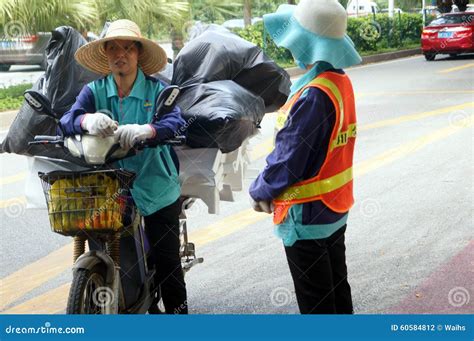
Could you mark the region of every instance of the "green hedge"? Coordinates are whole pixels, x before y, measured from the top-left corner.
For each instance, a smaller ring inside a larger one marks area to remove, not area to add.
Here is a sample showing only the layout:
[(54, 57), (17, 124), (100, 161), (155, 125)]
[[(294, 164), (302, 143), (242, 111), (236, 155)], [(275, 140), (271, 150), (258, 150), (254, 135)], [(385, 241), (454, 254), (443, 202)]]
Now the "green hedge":
[(263, 26), (263, 22), (261, 21), (253, 25), (247, 27), (243, 29), (235, 29), (234, 31), (241, 37), (246, 40), (255, 44), (264, 50), (267, 55), (274, 60), (279, 64), (283, 66), (286, 64), (293, 64), (292, 62), (293, 60), (290, 51), (284, 48), (278, 48), (272, 40), (270, 36), (264, 31)]
[(31, 83), (26, 83), (24, 84), (16, 85), (4, 88), (0, 88), (0, 111), (14, 110), (19, 109), (23, 102), (23, 94), (25, 90), (31, 89), (32, 85)]
[[(379, 50), (386, 50), (390, 48), (400, 48), (411, 47), (420, 41), (422, 26), (422, 16), (418, 14), (402, 13), (400, 16), (395, 14), (393, 18), (389, 18), (387, 14), (377, 14), (374, 19), (373, 15), (362, 17), (348, 19), (348, 34), (354, 42), (357, 50), (361, 54), (372, 54)], [(291, 53), (287, 50), (283, 48), (278, 48), (270, 39), (270, 35), (266, 34), (264, 42), (263, 23), (259, 23), (242, 29), (234, 30), (238, 35), (264, 49), (267, 55), (281, 65), (286, 66), (293, 64)]]
[(422, 15), (416, 14), (402, 13), (400, 16), (395, 14), (392, 19), (385, 14), (372, 15), (364, 17), (354, 18), (349, 18), (348, 23), (348, 34), (354, 42), (359, 53), (363, 54), (364, 52), (375, 51), (389, 47), (397, 47), (402, 48), (406, 46), (420, 41), (422, 26)]

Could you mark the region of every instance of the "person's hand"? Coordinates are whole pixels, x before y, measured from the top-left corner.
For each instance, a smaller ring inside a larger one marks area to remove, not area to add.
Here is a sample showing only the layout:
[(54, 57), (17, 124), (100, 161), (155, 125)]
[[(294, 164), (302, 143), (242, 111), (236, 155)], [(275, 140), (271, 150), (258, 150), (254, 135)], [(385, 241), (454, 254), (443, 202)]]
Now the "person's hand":
[(252, 198), (250, 198), (250, 202), (252, 207), (254, 210), (254, 211), (258, 212), (262, 212), (262, 210), (259, 204)]
[(151, 138), (155, 135), (155, 130), (148, 124), (141, 125), (137, 124), (129, 124), (123, 125), (118, 127), (117, 132), (116, 130), (115, 135), (120, 144), (122, 148), (127, 150), (133, 147), (137, 142), (145, 140)]
[(250, 199), (252, 208), (257, 212), (264, 212), (270, 214), (273, 212), (273, 204), (269, 201), (256, 201), (252, 198)]
[(273, 206), (272, 202), (268, 201), (259, 201), (258, 203), (261, 208), (263, 212), (270, 214), (273, 212)]
[(81, 128), (89, 133), (89, 134), (104, 137), (115, 134), (113, 133), (118, 127), (118, 123), (105, 114), (101, 113), (97, 113), (91, 114), (87, 113), (84, 117), (81, 123)]

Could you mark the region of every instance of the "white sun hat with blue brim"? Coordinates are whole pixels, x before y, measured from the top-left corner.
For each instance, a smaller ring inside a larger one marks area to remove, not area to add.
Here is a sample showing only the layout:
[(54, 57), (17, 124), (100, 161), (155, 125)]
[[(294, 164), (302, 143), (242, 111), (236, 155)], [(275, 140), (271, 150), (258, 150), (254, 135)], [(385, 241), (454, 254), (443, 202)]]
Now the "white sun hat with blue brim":
[(359, 64), (362, 60), (350, 38), (346, 33), (347, 25), (347, 14), (343, 6), (336, 0), (301, 0), (298, 5), (281, 5), (275, 13), (263, 15), (265, 27), (277, 46), (289, 49), (297, 61), (310, 65), (320, 61), (328, 62), (336, 69), (348, 67)]

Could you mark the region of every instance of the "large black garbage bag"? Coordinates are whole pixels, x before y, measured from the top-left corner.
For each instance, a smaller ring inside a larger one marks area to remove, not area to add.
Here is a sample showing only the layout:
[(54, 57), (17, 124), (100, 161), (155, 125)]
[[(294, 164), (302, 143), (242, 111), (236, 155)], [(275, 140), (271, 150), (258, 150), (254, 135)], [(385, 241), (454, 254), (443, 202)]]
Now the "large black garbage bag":
[(81, 89), (88, 83), (101, 77), (101, 76), (87, 70), (78, 64), (74, 59), (74, 55), (78, 48), (87, 43), (80, 33), (68, 26), (60, 26), (52, 32), (52, 37), (46, 50), (48, 65), (45, 75), (45, 93), (52, 103), (52, 107), (55, 112), (61, 116), (70, 109)]
[[(46, 50), (48, 66), (46, 71), (34, 85), (33, 89), (41, 92), (49, 98), (53, 109), (59, 119), (71, 107), (83, 86), (92, 81), (101, 77), (79, 66), (74, 59), (74, 54), (78, 48), (87, 42), (81, 34), (70, 27), (62, 26), (52, 32), (52, 37)], [(28, 146), (28, 142), (33, 140), (35, 135), (56, 135), (56, 124), (53, 118), (35, 112), (25, 101), (11, 126), (7, 135), (1, 146), (1, 152), (5, 152), (29, 155), (37, 155), (53, 157), (61, 157), (65, 154), (59, 149), (51, 145), (39, 146)]]
[[(53, 145), (37, 145), (29, 146), (27, 142), (33, 141), (35, 135), (48, 135), (52, 136), (57, 134), (57, 126), (55, 120), (48, 116), (39, 114), (35, 111), (24, 101), (19, 112), (13, 122), (7, 135), (0, 148), (0, 152), (4, 152), (20, 154), (31, 156), (45, 156), (70, 161), (76, 163), (81, 163), (84, 167), (86, 164), (66, 153), (62, 148), (58, 148)], [(40, 90), (44, 81), (44, 74), (32, 87), (33, 90)]]
[(245, 139), (255, 134), (264, 114), (264, 102), (262, 98), (256, 96), (233, 81), (224, 80), (212, 82), (205, 84), (199, 84), (186, 88), (178, 99), (178, 104), (183, 112), (183, 116), (187, 122), (187, 144), (191, 147), (218, 147), (222, 152), (227, 153), (239, 148)]
[(282, 106), (285, 102), (290, 91), (290, 82), (289, 75), (273, 61), (267, 57), (259, 47), (222, 28), (216, 29), (211, 27), (185, 45), (178, 55), (174, 63), (174, 69), (172, 83), (182, 87), (222, 80), (232, 80), (263, 99), (265, 104), (264, 112), (271, 112)]

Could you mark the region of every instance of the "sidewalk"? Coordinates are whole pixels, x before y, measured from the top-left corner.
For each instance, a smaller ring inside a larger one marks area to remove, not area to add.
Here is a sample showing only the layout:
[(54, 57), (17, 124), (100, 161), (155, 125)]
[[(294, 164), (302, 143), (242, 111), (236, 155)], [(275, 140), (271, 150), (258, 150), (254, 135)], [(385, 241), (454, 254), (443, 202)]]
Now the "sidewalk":
[(13, 111), (8, 111), (0, 112), (0, 133), (2, 133), (7, 130), (8, 130), (10, 126), (15, 118), (19, 110), (11, 110)]
[(423, 282), (419, 285), (396, 306), (390, 309), (386, 313), (395, 314), (430, 314), (434, 312), (438, 314), (474, 314), (474, 263), (473, 259), (474, 251), (474, 239), (465, 248), (437, 270)]

